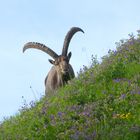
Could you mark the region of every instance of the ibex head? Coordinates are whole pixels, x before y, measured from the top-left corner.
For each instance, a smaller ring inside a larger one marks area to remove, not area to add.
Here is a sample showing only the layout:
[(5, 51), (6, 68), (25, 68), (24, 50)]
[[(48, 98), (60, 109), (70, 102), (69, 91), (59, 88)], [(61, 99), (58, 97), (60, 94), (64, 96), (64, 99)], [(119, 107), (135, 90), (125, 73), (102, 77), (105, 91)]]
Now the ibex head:
[[(54, 60), (49, 59), (49, 62), (54, 65), (54, 66), (49, 73), (45, 81), (45, 85), (46, 83), (48, 88), (51, 88), (48, 86), (49, 82), (47, 83), (47, 81), (50, 81), (53, 84), (55, 84), (59, 85), (57, 87), (61, 86), (62, 85), (72, 78), (74, 77), (74, 73), (72, 68), (70, 64), (69, 63), (72, 53), (70, 51), (68, 54), (68, 50), (69, 44), (73, 36), (76, 32), (80, 31), (84, 33), (85, 32), (81, 29), (77, 27), (72, 27), (68, 33), (67, 33), (65, 38), (64, 41), (63, 47), (61, 55), (59, 55), (53, 51), (53, 50), (46, 46), (40, 43), (34, 42), (30, 42), (25, 44), (23, 48), (23, 53), (26, 49), (31, 48), (33, 48), (41, 50), (45, 52), (51, 56)], [(54, 87), (56, 86), (54, 85)]]
[(57, 67), (58, 67), (58, 69), (61, 73), (65, 75), (66, 74), (68, 73), (68, 66), (71, 56), (71, 52), (67, 55), (69, 56), (64, 56), (62, 55), (57, 57), (54, 61), (50, 59), (49, 60), (50, 63)]

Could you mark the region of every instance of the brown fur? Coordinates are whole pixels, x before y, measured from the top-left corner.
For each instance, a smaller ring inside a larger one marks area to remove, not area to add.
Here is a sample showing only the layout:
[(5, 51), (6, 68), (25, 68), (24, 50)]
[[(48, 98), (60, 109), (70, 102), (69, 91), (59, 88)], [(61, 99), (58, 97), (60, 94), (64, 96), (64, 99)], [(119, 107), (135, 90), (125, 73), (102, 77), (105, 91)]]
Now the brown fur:
[(23, 48), (23, 52), (28, 49), (30, 48), (34, 48), (42, 51), (45, 52), (51, 56), (54, 60), (49, 60), (50, 63), (54, 65), (53, 66), (49, 72), (45, 80), (45, 94), (47, 94), (49, 92), (53, 92), (60, 87), (65, 85), (71, 79), (75, 77), (74, 72), (72, 67), (69, 63), (72, 53), (68, 53), (68, 47), (71, 40), (74, 34), (79, 31), (84, 33), (84, 31), (78, 27), (72, 27), (66, 35), (65, 37), (61, 55), (59, 55), (56, 53), (51, 49), (43, 44), (35, 42), (29, 42), (25, 44)]
[[(57, 88), (58, 90), (58, 87), (64, 86), (70, 79), (74, 78), (75, 74), (74, 76), (74, 72), (72, 66), (68, 63), (67, 62), (67, 67), (65, 67), (65, 72), (66, 71), (68, 72), (64, 73), (63, 74), (63, 69), (64, 67), (62, 66), (61, 65), (61, 61), (59, 62), (60, 64), (58, 64), (52, 67), (45, 80), (45, 87), (46, 87), (45, 91), (46, 95), (48, 92), (52, 92), (56, 90)], [(58, 59), (61, 60), (63, 60), (62, 62), (65, 60), (62, 58)], [(61, 69), (59, 68), (62, 67)]]

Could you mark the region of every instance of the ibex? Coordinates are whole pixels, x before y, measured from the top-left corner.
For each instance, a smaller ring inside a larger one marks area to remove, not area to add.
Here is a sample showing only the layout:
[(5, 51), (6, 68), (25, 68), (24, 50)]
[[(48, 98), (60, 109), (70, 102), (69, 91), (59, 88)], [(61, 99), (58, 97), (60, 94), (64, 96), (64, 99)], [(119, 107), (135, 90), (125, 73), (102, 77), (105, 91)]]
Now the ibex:
[(64, 85), (71, 79), (75, 77), (74, 71), (72, 67), (69, 63), (72, 54), (70, 51), (68, 54), (68, 50), (69, 44), (73, 36), (76, 32), (80, 31), (84, 33), (84, 31), (80, 28), (76, 27), (72, 27), (66, 35), (64, 41), (62, 52), (61, 56), (56, 53), (51, 49), (43, 44), (35, 42), (29, 42), (25, 44), (23, 48), (23, 52), (25, 52), (25, 50), (29, 48), (33, 48), (38, 49), (45, 52), (51, 56), (54, 60), (49, 59), (49, 62), (53, 65), (47, 76), (45, 80), (45, 94), (47, 94), (49, 92), (53, 92), (60, 87)]

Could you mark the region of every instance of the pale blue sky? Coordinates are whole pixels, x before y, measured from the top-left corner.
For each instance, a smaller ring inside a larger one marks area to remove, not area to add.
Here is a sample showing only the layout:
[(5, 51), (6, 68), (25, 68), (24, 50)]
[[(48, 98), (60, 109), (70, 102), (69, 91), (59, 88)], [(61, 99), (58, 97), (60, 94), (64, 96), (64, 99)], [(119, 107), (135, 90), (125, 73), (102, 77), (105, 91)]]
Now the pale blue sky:
[[(29, 0), (0, 0), (0, 73), (0, 83), (1, 87), (0, 100), (0, 120), (2, 120), (3, 116), (8, 116), (17, 113), (19, 108), (23, 105), (22, 95), (29, 102), (33, 100), (38, 99), (44, 94), (44, 80), (51, 66), (48, 60), (51, 57), (41, 51), (33, 50), (28, 50), (24, 55), (22, 52), (23, 45), (29, 41), (36, 41), (47, 45), (58, 53), (60, 53), (62, 48), (64, 38), (67, 32), (72, 26), (76, 26), (81, 27), (85, 32), (84, 36), (81, 32), (76, 34), (72, 40), (69, 48), (72, 52), (72, 56), (71, 63), (74, 67), (75, 73), (84, 65), (89, 65), (92, 54), (96, 54), (99, 58), (107, 53), (109, 49), (115, 49), (115, 42), (123, 38), (127, 38), (128, 33), (136, 33), (136, 30), (140, 28), (140, 1), (138, 0), (75, 0), (66, 1), (66, 0)], [(31, 91), (30, 86), (32, 86), (34, 93)]]

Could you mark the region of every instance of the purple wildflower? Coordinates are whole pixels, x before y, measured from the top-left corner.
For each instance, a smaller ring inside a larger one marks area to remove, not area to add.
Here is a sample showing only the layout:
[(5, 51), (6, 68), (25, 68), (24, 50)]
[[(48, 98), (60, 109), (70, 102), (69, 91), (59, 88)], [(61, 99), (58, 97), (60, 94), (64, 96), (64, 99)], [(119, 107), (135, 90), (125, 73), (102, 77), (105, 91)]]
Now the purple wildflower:
[(50, 117), (51, 120), (54, 120), (54, 115), (51, 114)]
[(130, 94), (135, 94), (135, 91), (130, 91)]
[(117, 51), (114, 51), (114, 55), (117, 55)]
[(122, 80), (118, 78), (119, 79), (114, 79), (113, 81), (117, 83), (118, 83)]
[(122, 94), (120, 98), (123, 99), (126, 97), (126, 94)]
[(45, 115), (46, 115), (47, 108), (44, 106), (42, 109), (42, 114)]
[(61, 117), (62, 117), (63, 113), (62, 112), (58, 112), (58, 116)]
[(84, 116), (90, 116), (90, 113), (87, 111), (85, 111), (81, 114)]
[(92, 134), (92, 135), (95, 139), (96, 135), (96, 131), (95, 130)]

